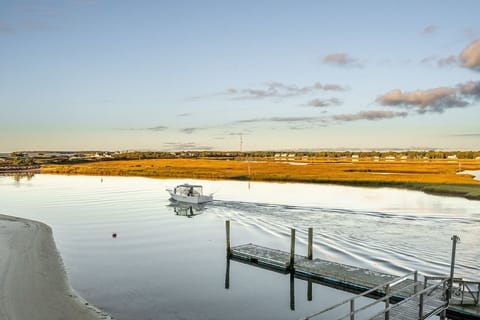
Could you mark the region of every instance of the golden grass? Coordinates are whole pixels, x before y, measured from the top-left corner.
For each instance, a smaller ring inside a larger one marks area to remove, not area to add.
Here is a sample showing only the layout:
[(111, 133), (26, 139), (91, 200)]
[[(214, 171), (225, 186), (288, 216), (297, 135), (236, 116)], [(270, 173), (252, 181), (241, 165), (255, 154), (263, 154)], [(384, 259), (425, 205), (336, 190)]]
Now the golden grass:
[[(138, 176), (168, 178), (228, 179), (241, 180), (274, 181), (308, 182), (313, 183), (333, 183), (349, 185), (376, 186), (392, 186), (420, 190), (436, 193), (465, 196), (471, 198), (480, 199), (480, 181), (474, 181), (470, 175), (457, 175), (458, 163), (444, 160), (398, 162), (371, 162), (363, 161), (355, 162), (324, 159), (308, 162), (304, 165), (292, 165), (287, 162), (273, 161), (246, 161), (191, 159), (160, 159), (154, 160), (106, 161), (68, 165), (47, 165), (42, 167), (41, 173), (100, 175)], [(470, 160), (462, 160), (462, 170), (480, 170), (480, 161)]]

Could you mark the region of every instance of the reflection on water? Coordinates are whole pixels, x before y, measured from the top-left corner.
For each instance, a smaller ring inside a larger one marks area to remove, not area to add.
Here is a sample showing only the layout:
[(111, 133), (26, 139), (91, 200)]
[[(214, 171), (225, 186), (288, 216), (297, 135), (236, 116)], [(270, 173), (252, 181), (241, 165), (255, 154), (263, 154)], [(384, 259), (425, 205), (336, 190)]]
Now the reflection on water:
[[(94, 177), (72, 176), (54, 176), (38, 174), (30, 178), (20, 178), (18, 184), (9, 177), (0, 177), (0, 213), (39, 220), (52, 226), (56, 243), (66, 266), (73, 287), (90, 302), (113, 314), (116, 319), (298, 319), (349, 297), (353, 294), (294, 278), (292, 286), (290, 274), (281, 274), (239, 263), (225, 261), (225, 219), (232, 221), (231, 240), (233, 246), (251, 242), (268, 247), (289, 251), (290, 227), (296, 228), (298, 254), (306, 254), (308, 226), (314, 228), (314, 257), (393, 274), (403, 274), (412, 269), (435, 275), (448, 274), (451, 249), (451, 235), (456, 234), (463, 240), (457, 247), (456, 276), (477, 281), (480, 274), (478, 236), (480, 232), (480, 207), (478, 201), (429, 195), (418, 192), (383, 188), (375, 189), (306, 184), (252, 183), (229, 181), (189, 181), (216, 191), (216, 201), (201, 209), (172, 206), (164, 189), (169, 185), (178, 185), (187, 181), (116, 177)], [(118, 237), (112, 240), (112, 232), (118, 233)], [(181, 215), (195, 219), (184, 219)]]
[(36, 175), (32, 172), (20, 172), (18, 173), (0, 173), (0, 176), (5, 177), (11, 177), (16, 185), (18, 185), (24, 181), (29, 181)]
[(173, 208), (175, 215), (180, 216), (184, 216), (188, 218), (192, 218), (193, 217), (201, 214), (206, 210), (206, 206), (201, 204), (195, 204), (185, 203), (173, 201), (168, 206)]

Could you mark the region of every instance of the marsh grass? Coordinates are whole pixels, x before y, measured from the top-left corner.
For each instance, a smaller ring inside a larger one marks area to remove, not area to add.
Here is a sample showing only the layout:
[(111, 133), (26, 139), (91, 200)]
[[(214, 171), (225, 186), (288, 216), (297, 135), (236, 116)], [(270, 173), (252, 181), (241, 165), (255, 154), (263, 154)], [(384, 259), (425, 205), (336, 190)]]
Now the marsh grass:
[[(293, 165), (287, 162), (277, 161), (212, 160), (202, 159), (156, 159), (148, 160), (106, 161), (67, 165), (48, 165), (42, 166), (41, 173), (93, 175), (136, 176), (167, 178), (224, 179), (241, 180), (289, 182), (322, 183), (375, 187), (397, 187), (423, 191), (431, 193), (466, 197), (472, 199), (480, 199), (480, 181), (474, 181), (471, 175), (457, 174), (459, 163), (444, 160), (397, 162), (380, 162), (362, 161), (356, 162), (327, 159), (318, 159), (314, 161), (305, 162), (307, 165)], [(464, 170), (480, 170), (480, 161), (470, 160), (462, 160), (461, 165)]]

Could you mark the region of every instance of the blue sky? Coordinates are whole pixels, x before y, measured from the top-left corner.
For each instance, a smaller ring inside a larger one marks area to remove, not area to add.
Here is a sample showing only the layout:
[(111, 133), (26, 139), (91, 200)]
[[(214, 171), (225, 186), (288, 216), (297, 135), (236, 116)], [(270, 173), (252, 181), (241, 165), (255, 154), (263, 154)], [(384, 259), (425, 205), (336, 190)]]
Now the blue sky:
[(239, 150), (241, 134), (244, 150), (355, 148), (480, 149), (480, 1), (151, 1), (68, 0), (60, 1), (0, 1), (0, 151), (31, 150), (201, 150)]

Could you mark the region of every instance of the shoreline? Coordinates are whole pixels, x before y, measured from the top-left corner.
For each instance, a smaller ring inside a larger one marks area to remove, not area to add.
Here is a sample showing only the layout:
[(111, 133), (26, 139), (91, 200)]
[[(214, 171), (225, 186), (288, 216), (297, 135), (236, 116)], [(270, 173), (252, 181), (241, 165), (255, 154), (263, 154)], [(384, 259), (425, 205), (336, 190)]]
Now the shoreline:
[(91, 305), (76, 293), (69, 283), (67, 274), (60, 255), (56, 247), (51, 228), (44, 223), (0, 214), (0, 320), (14, 319), (19, 320), (35, 319), (42, 320), (60, 320), (64, 319), (75, 320), (99, 320), (113, 319), (108, 314)]

